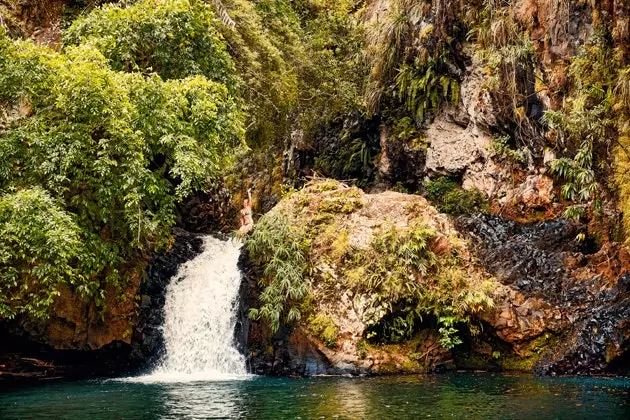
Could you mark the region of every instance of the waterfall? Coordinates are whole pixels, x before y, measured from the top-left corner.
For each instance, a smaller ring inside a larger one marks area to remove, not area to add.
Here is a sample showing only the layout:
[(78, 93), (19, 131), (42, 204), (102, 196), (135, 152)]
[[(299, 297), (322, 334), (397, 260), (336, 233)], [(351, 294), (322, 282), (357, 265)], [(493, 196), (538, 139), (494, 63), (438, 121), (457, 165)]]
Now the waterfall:
[(171, 280), (167, 288), (165, 297), (163, 330), (165, 345), (165, 355), (151, 374), (138, 379), (145, 381), (178, 381), (235, 379), (246, 377), (245, 357), (236, 349), (234, 333), (237, 319), (238, 303), (238, 295), (241, 279), (241, 275), (237, 266), (240, 250), (240, 244), (207, 236), (204, 240), (204, 250), (200, 255), (180, 267), (178, 272)]

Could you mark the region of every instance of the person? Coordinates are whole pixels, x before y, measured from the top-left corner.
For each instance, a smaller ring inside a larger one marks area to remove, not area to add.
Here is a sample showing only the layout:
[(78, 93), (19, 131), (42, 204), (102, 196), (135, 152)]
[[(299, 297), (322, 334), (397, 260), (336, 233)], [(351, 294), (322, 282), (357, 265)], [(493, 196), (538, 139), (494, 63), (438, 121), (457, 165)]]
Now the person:
[(243, 236), (252, 231), (254, 224), (252, 214), (252, 210), (251, 206), (252, 202), (251, 193), (251, 187), (248, 191), (248, 198), (244, 200), (243, 204), (243, 208), (240, 212), (240, 219), (241, 225), (238, 231), (240, 236)]

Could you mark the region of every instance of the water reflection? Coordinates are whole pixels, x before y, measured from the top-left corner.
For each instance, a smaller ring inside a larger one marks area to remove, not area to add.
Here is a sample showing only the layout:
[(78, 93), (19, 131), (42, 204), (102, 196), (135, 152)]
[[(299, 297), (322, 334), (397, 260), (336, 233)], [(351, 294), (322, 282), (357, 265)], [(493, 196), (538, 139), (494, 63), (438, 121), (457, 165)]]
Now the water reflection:
[(177, 383), (146, 383), (111, 381), (95, 381), (76, 383), (60, 383), (34, 388), (10, 391), (0, 394), (0, 418), (14, 419), (31, 418), (58, 418), (65, 419), (88, 418), (92, 420), (115, 418), (136, 419), (198, 419), (205, 418), (242, 419), (348, 418), (353, 419), (413, 419), (422, 417), (487, 418), (630, 418), (629, 399), (630, 381), (625, 379), (581, 378), (541, 378), (530, 376), (456, 374), (452, 375), (369, 378), (331, 378), (297, 379), (256, 377), (251, 380)]
[(170, 383), (158, 399), (163, 402), (163, 412), (160, 418), (169, 419), (227, 419), (242, 418), (246, 411), (244, 403), (244, 389), (238, 386), (238, 382), (227, 383), (223, 382), (206, 382), (174, 385)]

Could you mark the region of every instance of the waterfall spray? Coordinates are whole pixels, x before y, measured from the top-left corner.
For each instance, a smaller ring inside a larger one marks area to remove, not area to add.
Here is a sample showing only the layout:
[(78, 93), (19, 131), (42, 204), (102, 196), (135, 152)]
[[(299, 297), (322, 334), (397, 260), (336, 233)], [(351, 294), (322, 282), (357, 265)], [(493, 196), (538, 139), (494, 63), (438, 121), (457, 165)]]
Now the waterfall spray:
[(166, 292), (165, 298), (163, 331), (165, 343), (165, 355), (151, 375), (141, 378), (147, 381), (177, 381), (230, 379), (241, 378), (246, 375), (245, 358), (236, 348), (234, 334), (237, 319), (238, 295), (241, 279), (241, 275), (237, 265), (240, 247), (231, 242), (208, 236), (204, 238), (204, 251), (194, 259), (181, 266), (178, 272), (171, 280)]

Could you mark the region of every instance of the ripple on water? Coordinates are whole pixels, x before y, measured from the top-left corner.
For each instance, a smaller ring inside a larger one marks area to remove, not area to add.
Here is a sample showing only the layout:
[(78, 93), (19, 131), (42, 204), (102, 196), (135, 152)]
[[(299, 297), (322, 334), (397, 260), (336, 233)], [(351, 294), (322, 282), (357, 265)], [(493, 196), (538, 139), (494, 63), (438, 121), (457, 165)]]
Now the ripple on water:
[(42, 418), (69, 419), (82, 418), (96, 419), (117, 418), (183, 418), (276, 419), (315, 418), (374, 419), (459, 418), (561, 418), (572, 419), (585, 418), (630, 419), (630, 381), (625, 379), (581, 378), (543, 378), (525, 375), (469, 374), (367, 378), (318, 378), (304, 379), (251, 377), (247, 380), (216, 379), (211, 381), (144, 381), (132, 379), (49, 384), (45, 386), (11, 391), (0, 394), (0, 419)]

